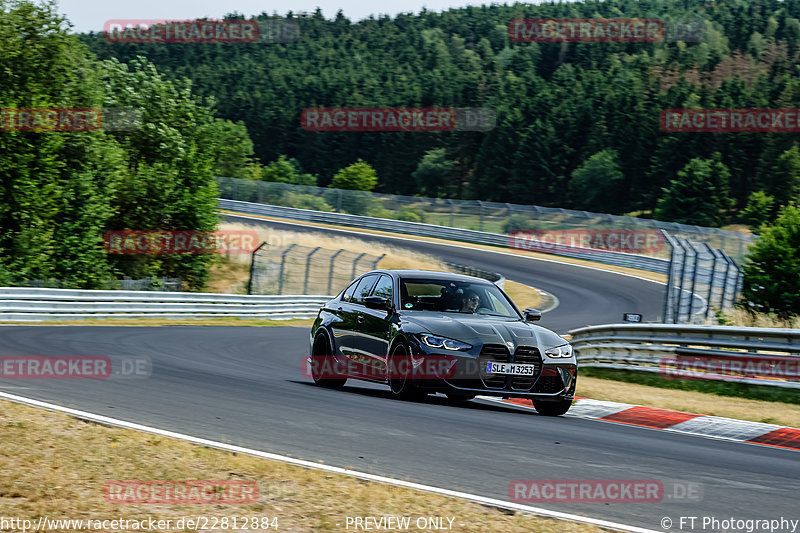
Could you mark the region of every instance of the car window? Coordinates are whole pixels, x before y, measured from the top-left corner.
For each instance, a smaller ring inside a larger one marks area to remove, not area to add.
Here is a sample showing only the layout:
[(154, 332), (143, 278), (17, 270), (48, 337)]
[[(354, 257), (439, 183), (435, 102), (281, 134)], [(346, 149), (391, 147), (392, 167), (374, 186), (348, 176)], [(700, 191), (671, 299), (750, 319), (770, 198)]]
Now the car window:
[[(458, 313), (471, 313), (506, 317), (511, 318), (519, 318), (518, 313), (507, 300), (500, 289), (493, 284), (468, 282), (459, 280), (402, 278), (400, 282), (401, 286), (401, 309), (411, 311), (419, 310)], [(474, 308), (465, 306), (465, 297), (471, 297), (475, 299)]]
[(378, 278), (378, 275), (369, 275), (361, 279), (350, 301), (357, 304), (363, 304), (366, 297), (370, 295), (370, 293)]
[(387, 298), (391, 303), (393, 292), (393, 281), (390, 276), (382, 275), (373, 290), (372, 295)]
[(347, 302), (351, 301), (354, 292), (358, 284), (359, 279), (349, 285), (345, 290), (340, 301)]

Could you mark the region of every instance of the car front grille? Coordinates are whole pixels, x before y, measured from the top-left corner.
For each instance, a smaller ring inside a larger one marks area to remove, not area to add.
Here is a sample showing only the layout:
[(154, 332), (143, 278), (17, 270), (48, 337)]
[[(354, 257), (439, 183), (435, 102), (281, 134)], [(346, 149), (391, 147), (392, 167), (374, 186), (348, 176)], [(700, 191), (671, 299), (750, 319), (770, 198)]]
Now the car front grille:
[(505, 375), (499, 374), (490, 374), (486, 372), (488, 362), (509, 362), (509, 354), (508, 349), (503, 345), (485, 344), (482, 349), (479, 358), (480, 372), (480, 376), (486, 388), (499, 389), (505, 388), (507, 379)]
[(533, 385), (541, 371), (542, 361), (538, 348), (525, 346), (519, 346), (514, 354), (514, 362), (521, 364), (532, 364), (536, 366), (533, 376), (510, 376), (511, 388), (515, 390), (529, 390)]

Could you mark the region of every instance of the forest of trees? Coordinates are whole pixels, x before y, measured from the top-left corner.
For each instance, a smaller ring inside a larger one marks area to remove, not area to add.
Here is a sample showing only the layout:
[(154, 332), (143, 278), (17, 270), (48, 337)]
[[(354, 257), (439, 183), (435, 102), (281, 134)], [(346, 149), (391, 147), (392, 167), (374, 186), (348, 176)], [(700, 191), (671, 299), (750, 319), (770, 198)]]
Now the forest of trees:
[[(98, 56), (126, 62), (142, 54), (170, 79), (189, 78), (197, 95), (214, 97), (220, 116), (246, 125), (256, 158), (264, 165), (285, 156), (296, 161), (304, 173), (319, 176), (319, 185), (327, 186), (336, 172), (360, 158), (375, 168), (380, 180), (375, 191), (558, 206), (613, 213), (646, 212), (663, 219), (715, 225), (743, 221), (740, 214), (771, 201), (767, 218), (773, 218), (778, 207), (797, 197), (800, 181), (797, 133), (666, 133), (659, 129), (659, 113), (665, 108), (790, 108), (799, 106), (800, 0), (658, 0), (593, 1), (465, 8), (352, 22), (340, 14), (328, 21), (319, 13), (291, 17), (301, 28), (298, 42), (238, 44), (114, 44), (93, 33), (81, 37)], [(306, 132), (299, 126), (302, 108), (335, 106), (490, 107), (497, 112), (497, 126), (489, 132), (361, 133)], [(701, 42), (611, 43), (522, 43), (509, 40), (508, 25), (512, 19), (536, 17), (631, 17), (703, 20)], [(687, 219), (680, 203), (686, 193), (703, 195), (699, 212)], [(264, 13), (258, 21), (272, 20)]]

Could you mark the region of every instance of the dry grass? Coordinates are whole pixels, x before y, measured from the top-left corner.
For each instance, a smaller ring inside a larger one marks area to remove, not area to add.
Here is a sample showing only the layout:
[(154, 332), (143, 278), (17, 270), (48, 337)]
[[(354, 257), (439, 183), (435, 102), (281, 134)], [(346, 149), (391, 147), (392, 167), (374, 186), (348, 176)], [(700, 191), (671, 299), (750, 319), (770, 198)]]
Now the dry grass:
[(698, 414), (718, 416), (751, 421), (771, 423), (800, 428), (800, 405), (796, 405), (722, 396), (699, 392), (674, 390), (584, 376), (578, 378), (576, 396), (602, 400), (620, 402), (681, 411)]
[(725, 317), (729, 321), (729, 325), (743, 327), (785, 328), (794, 329), (800, 328), (800, 316), (795, 316), (787, 319), (783, 319), (774, 314), (758, 313), (750, 313), (740, 308), (736, 308), (731, 311), (725, 313)]
[[(181, 517), (202, 516), (212, 517), (239, 516), (278, 517), (279, 531), (344, 531), (346, 516), (369, 516), (452, 517), (454, 531), (477, 532), (597, 532), (596, 527), (518, 514), (514, 515), (459, 500), (284, 464), (279, 462), (224, 452), (158, 436), (88, 423), (60, 414), (0, 400), (0, 425), (3, 437), (2, 456), (3, 474), (0, 478), (0, 516), (36, 520), (40, 517), (101, 520), (106, 519), (140, 520), (149, 518), (177, 520)], [(259, 488), (258, 503), (245, 505), (196, 505), (110, 504), (103, 499), (104, 483), (116, 480), (254, 480)]]
[(538, 308), (544, 303), (550, 306), (551, 298), (543, 298), (541, 293), (535, 289), (526, 285), (508, 280), (506, 280), (504, 286), (504, 290), (517, 306), (521, 310), (528, 308)]
[[(589, 267), (601, 270), (625, 274), (644, 279), (666, 283), (667, 279), (666, 275), (629, 268), (619, 267), (588, 261), (510, 248), (504, 248), (500, 249), (497, 247), (477, 244), (457, 242), (434, 238), (418, 236), (413, 236), (414, 240), (469, 246), (471, 248), (492, 251), (501, 251), (512, 254)], [(344, 229), (351, 232), (396, 237), (397, 234), (377, 230), (336, 226), (332, 225), (308, 222), (301, 222), (304, 226), (338, 229)], [(250, 215), (245, 216), (266, 220), (271, 220), (282, 222), (301, 223), (297, 221), (259, 215)], [(218, 210), (219, 213), (237, 215), (242, 213), (226, 210)]]

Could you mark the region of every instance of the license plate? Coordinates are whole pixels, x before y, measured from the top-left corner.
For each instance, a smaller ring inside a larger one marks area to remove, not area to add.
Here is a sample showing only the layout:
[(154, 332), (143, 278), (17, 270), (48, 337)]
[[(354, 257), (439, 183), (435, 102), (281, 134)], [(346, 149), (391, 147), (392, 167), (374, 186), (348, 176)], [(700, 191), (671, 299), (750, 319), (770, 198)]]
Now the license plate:
[(528, 364), (501, 363), (495, 362), (487, 362), (487, 373), (492, 374), (525, 375), (529, 376), (535, 374), (536, 365)]

